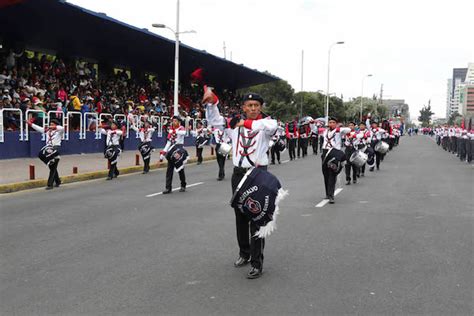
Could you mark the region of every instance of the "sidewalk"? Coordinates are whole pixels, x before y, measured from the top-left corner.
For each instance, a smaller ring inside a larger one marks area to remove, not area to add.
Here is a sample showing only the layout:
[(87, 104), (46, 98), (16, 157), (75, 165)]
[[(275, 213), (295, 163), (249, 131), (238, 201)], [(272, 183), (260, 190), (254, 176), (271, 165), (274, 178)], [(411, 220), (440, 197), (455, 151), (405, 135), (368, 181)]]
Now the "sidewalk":
[[(11, 192), (36, 187), (46, 186), (46, 180), (49, 174), (49, 169), (37, 158), (20, 158), (14, 159), (0, 160), (0, 193)], [(108, 166), (107, 162), (102, 153), (94, 153), (92, 154), (68, 155), (62, 155), (58, 168), (59, 174), (64, 183), (98, 178), (106, 175)], [(122, 173), (129, 173), (142, 171), (143, 166), (143, 162), (138, 150), (123, 151), (117, 166)], [(152, 154), (150, 166), (153, 170), (158, 167), (159, 159), (159, 149)], [(214, 159), (216, 155), (211, 155), (211, 146), (204, 146), (203, 156), (205, 160)], [(194, 146), (186, 148), (189, 154), (189, 162), (196, 162), (196, 151)], [(29, 165), (35, 166), (35, 180), (29, 180)], [(78, 175), (73, 175), (73, 167), (78, 167)], [(139, 156), (139, 167), (135, 163), (137, 153)], [(166, 166), (166, 160), (159, 166), (161, 167)]]

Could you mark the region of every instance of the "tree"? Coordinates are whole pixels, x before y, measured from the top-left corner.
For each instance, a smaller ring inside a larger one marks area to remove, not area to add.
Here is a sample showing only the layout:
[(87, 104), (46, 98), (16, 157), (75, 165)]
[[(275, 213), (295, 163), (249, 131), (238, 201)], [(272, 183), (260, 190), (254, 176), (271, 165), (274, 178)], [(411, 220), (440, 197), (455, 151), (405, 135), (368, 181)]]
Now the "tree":
[(457, 111), (453, 113), (452, 113), (448, 120), (448, 124), (450, 125), (454, 125), (456, 124), (458, 120), (457, 119), (458, 117), (462, 117)]
[(271, 106), (273, 102), (283, 102), (288, 104), (292, 102), (294, 94), (294, 90), (288, 82), (284, 80), (278, 80), (272, 82), (253, 86), (240, 92), (253, 92), (261, 95), (264, 99), (267, 106)]
[(420, 121), (422, 125), (422, 127), (428, 127), (430, 124), (431, 118), (434, 113), (431, 111), (431, 107), (429, 104), (428, 106), (424, 106), (420, 111), (420, 116), (418, 117), (418, 121)]

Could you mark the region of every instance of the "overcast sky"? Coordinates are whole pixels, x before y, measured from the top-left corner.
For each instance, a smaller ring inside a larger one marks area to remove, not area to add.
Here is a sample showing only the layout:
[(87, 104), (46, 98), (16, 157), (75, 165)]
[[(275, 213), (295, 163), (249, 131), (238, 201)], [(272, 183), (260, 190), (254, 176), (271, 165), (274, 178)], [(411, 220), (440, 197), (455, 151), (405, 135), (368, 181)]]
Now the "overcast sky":
[[(361, 95), (361, 78), (368, 73), (375, 75), (365, 81), (364, 96), (371, 96), (380, 91), (380, 85), (384, 83), (384, 98), (404, 98), (409, 105), (412, 118), (417, 118), (419, 109), (430, 100), (436, 116), (445, 117), (447, 79), (451, 76), (453, 67), (467, 67), (467, 62), (474, 62), (474, 0), (464, 0), (286, 0), (181, 0), (180, 30), (196, 30), (198, 34), (186, 34), (180, 39), (183, 43), (219, 56), (223, 57), (223, 42), (226, 42), (228, 60), (231, 52), (233, 61), (262, 71), (266, 70), (288, 81), (297, 92), (301, 89), (301, 51), (304, 50), (304, 91), (326, 90), (327, 74), (327, 55), (330, 44), (337, 41), (345, 41), (345, 45), (338, 45), (333, 48), (331, 56), (331, 77), (330, 92), (344, 95), (344, 100)], [(109, 16), (141, 28), (146, 28), (169, 38), (174, 37), (167, 29), (153, 29), (150, 25), (154, 23), (164, 23), (174, 28), (176, 24), (176, 0), (68, 0), (73, 3), (97, 12), (104, 12)]]

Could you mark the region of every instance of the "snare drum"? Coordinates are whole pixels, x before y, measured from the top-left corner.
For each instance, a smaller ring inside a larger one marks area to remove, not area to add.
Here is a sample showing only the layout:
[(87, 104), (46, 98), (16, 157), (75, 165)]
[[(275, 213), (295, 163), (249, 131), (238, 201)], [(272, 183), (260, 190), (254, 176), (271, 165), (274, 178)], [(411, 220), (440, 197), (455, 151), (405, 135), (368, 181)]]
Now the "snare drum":
[(375, 146), (374, 149), (375, 151), (380, 153), (383, 154), (387, 153), (389, 149), (389, 144), (383, 141), (379, 141)]
[(219, 144), (220, 145), (217, 151), (220, 155), (224, 156), (228, 155), (231, 151), (232, 148), (230, 144), (224, 142)]
[(352, 164), (358, 167), (362, 167), (367, 161), (368, 159), (368, 155), (363, 152), (359, 150), (356, 150), (351, 156), (349, 160)]

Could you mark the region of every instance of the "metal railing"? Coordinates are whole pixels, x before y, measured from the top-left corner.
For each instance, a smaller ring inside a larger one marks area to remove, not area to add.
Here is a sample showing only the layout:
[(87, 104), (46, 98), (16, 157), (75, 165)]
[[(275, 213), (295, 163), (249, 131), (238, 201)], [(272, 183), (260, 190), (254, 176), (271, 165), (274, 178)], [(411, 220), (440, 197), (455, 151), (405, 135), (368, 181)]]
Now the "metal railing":
[[(95, 139), (100, 139), (101, 135), (99, 131), (100, 124), (105, 117), (109, 117), (114, 119), (121, 118), (126, 122), (126, 137), (129, 137), (130, 126), (131, 120), (132, 120), (139, 124), (140, 120), (145, 117), (150, 122), (157, 127), (157, 133), (158, 137), (163, 137), (163, 126), (169, 122), (170, 118), (169, 116), (160, 116), (154, 115), (150, 116), (146, 115), (131, 115), (127, 116), (123, 114), (117, 114), (113, 115), (108, 113), (103, 113), (99, 114), (95, 112), (87, 112), (83, 113), (76, 111), (69, 111), (65, 113), (61, 111), (52, 111), (46, 112), (39, 110), (28, 109), (25, 113), (25, 119), (29, 119), (30, 115), (36, 113), (43, 113), (43, 127), (46, 127), (50, 122), (52, 114), (57, 114), (56, 116), (61, 119), (65, 130), (63, 137), (63, 140), (69, 140), (70, 126), (70, 117), (78, 116), (80, 117), (79, 124), (79, 139), (86, 139), (89, 126), (87, 123), (89, 119), (95, 120), (96, 124), (95, 134)], [(29, 125), (24, 126), (23, 112), (19, 109), (9, 108), (5, 108), (0, 110), (0, 142), (4, 142), (4, 132), (5, 128), (3, 118), (6, 111), (19, 113), (20, 119), (20, 141), (29, 141)], [(187, 135), (189, 135), (189, 126), (191, 125), (191, 130), (196, 130), (197, 122), (202, 121), (201, 119), (192, 119), (192, 124), (190, 124), (190, 119), (186, 119), (185, 124)], [(45, 141), (45, 134), (42, 132), (42, 140)], [(135, 137), (138, 138), (140, 134), (136, 133)]]
[[(41, 110), (36, 110), (28, 109), (25, 113), (25, 119), (28, 120), (29, 120), (29, 114), (32, 113), (41, 113), (45, 114), (45, 112)], [(29, 126), (30, 125), (26, 124), (25, 129), (25, 134), (24, 139), (25, 141), (29, 141)], [(42, 117), (42, 121), (43, 128), (46, 124), (46, 117), (44, 114)], [(46, 140), (45, 139), (45, 133), (42, 133), (42, 141)]]
[[(94, 118), (95, 118), (96, 124), (95, 139), (99, 139), (100, 138), (99, 134), (99, 118), (98, 113), (92, 112), (85, 112), (83, 115), (83, 121), (86, 122), (87, 122), (87, 117), (90, 116)], [(85, 126), (88, 124), (83, 124), (83, 129), (82, 134), (83, 132), (83, 138), (81, 139), (86, 139), (87, 135), (86, 131), (87, 127)]]
[(19, 140), (22, 141), (24, 140), (24, 131), (23, 118), (23, 114), (21, 110), (20, 109), (10, 108), (5, 108), (0, 110), (0, 142), (3, 143), (4, 141), (4, 123), (3, 125), (4, 117), (4, 112), (18, 112), (20, 117), (20, 129)]
[(83, 124), (87, 123), (82, 119), (82, 113), (78, 111), (68, 111), (67, 114), (67, 123), (68, 123), (66, 132), (67, 134), (66, 139), (69, 140), (70, 124), (70, 117), (74, 117), (74, 115), (78, 115), (79, 117), (79, 139), (83, 139), (82, 134), (83, 128)]

